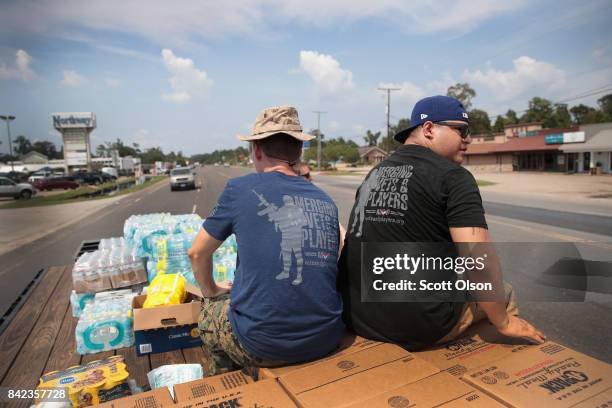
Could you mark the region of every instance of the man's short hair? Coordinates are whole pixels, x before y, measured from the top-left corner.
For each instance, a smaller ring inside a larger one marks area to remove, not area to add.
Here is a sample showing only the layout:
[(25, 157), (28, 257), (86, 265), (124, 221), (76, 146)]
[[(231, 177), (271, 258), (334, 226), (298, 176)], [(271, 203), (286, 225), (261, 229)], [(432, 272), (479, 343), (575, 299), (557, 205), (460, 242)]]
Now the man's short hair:
[(300, 158), (302, 146), (302, 142), (285, 133), (278, 133), (260, 140), (255, 141), (262, 149), (266, 156), (273, 158), (278, 159), (292, 163), (296, 163)]

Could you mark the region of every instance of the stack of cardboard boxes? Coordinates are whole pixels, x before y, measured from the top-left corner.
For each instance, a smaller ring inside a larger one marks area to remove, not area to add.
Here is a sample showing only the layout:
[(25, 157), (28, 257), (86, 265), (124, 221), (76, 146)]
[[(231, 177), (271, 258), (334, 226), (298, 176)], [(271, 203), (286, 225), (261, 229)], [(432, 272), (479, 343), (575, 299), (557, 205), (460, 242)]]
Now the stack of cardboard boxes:
[(421, 352), (412, 353), (394, 345), (367, 340), (357, 336), (347, 336), (341, 351), (315, 362), (285, 367), (260, 369), (258, 382), (241, 372), (234, 372), (174, 386), (174, 401), (166, 389), (157, 390), (109, 402), (104, 407), (128, 408), (137, 407), (207, 408), (238, 407), (303, 407), (389, 407), (393, 408), (424, 407), (568, 407), (612, 407), (612, 366), (552, 342), (537, 346), (520, 344), (499, 335), (488, 324), (481, 324), (459, 340)]

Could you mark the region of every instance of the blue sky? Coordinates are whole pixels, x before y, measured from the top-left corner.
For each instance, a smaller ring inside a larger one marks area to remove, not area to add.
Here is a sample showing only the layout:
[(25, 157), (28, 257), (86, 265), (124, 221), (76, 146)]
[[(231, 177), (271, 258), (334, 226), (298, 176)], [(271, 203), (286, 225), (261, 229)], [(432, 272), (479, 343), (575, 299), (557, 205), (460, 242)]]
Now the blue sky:
[[(510, 108), (522, 112), (533, 95), (557, 101), (605, 86), (612, 87), (612, 3), (608, 1), (482, 1), (312, 0), (152, 1), (4, 1), (0, 15), (0, 112), (18, 116), (11, 126), (13, 135), (23, 134), (32, 139), (62, 140), (50, 122), (52, 112), (94, 111), (99, 125), (92, 135), (93, 145), (120, 138), (126, 142), (194, 154), (242, 145), (234, 136), (248, 131), (258, 112), (268, 106), (287, 104), (297, 106), (304, 129), (316, 128), (316, 110), (328, 112), (321, 116), (321, 131), (330, 137), (344, 136), (361, 144), (366, 129), (386, 131), (385, 95), (376, 89), (382, 85), (402, 88), (392, 94), (391, 111), (392, 122), (409, 115), (414, 103), (423, 96), (443, 93), (455, 82), (468, 82), (478, 93), (472, 104), (494, 116)], [(595, 106), (599, 94), (569, 102)], [(6, 131), (0, 127), (0, 151), (7, 152)]]

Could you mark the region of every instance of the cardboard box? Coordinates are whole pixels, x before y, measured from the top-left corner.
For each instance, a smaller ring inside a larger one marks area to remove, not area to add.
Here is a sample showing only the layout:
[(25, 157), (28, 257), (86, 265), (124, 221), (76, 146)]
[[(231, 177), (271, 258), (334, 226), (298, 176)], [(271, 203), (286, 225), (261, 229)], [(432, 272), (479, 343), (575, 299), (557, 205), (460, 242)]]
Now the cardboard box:
[(468, 330), (464, 337), (445, 344), (414, 353), (417, 357), (425, 360), (455, 376), (460, 376), (473, 369), (489, 363), (509, 356), (535, 346), (521, 339), (506, 337), (498, 333), (494, 326), (487, 322), (481, 322)]
[(163, 306), (144, 309), (143, 305), (146, 299), (146, 295), (135, 296), (132, 303), (134, 317), (134, 331), (137, 356), (159, 353), (178, 349), (199, 346), (203, 344), (198, 331), (197, 324), (201, 308), (201, 291), (194, 286), (187, 283), (185, 285), (187, 293), (186, 303), (175, 305)]
[(268, 379), (210, 395), (202, 398), (192, 399), (174, 406), (177, 408), (218, 408), (243, 407), (278, 408), (296, 408), (295, 404), (292, 400), (277, 382), (272, 379)]
[(350, 408), (395, 407), (409, 407), (413, 408), (424, 407), (468, 407), (477, 408), (500, 407), (504, 406), (483, 392), (474, 388), (445, 372), (442, 372), (412, 383), (395, 389), (350, 406)]
[(352, 333), (346, 332), (339, 347), (338, 351), (320, 359), (304, 363), (287, 366), (271, 368), (259, 368), (258, 379), (277, 378), (289, 372), (339, 356), (343, 355), (347, 355), (373, 346), (382, 344), (382, 343), (364, 338), (356, 335)]
[(174, 385), (174, 396), (177, 403), (181, 403), (193, 399), (205, 397), (218, 392), (222, 392), (255, 382), (252, 378), (240, 371), (233, 371), (219, 375), (208, 377), (202, 379), (180, 384)]
[(176, 407), (167, 387), (163, 387), (161, 388), (150, 391), (119, 399), (114, 400), (98, 405), (98, 407), (109, 408), (155, 408)]
[(277, 379), (300, 406), (304, 408), (333, 407), (344, 406), (364, 400), (374, 395), (388, 391), (419, 380), (441, 371), (426, 361), (418, 359), (411, 353), (395, 345), (382, 343), (351, 354), (339, 356), (299, 369), (290, 372)]
[(508, 405), (514, 407), (540, 406), (545, 407), (572, 407), (576, 406), (603, 407), (612, 405), (612, 366), (555, 343), (548, 342), (512, 356), (502, 359), (466, 373), (462, 379)]

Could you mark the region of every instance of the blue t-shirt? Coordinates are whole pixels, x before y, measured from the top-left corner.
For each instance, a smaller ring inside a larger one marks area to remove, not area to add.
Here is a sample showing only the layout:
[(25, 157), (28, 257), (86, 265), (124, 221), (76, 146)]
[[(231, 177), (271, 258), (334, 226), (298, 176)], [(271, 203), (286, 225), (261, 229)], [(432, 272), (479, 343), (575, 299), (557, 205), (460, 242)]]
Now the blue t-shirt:
[(232, 233), (236, 235), (238, 258), (235, 278), (231, 291), (231, 302), (229, 317), (234, 332), (241, 343), (250, 354), (261, 359), (294, 363), (318, 358), (334, 350), (338, 345), (344, 329), (342, 318), (342, 300), (336, 289), (337, 263), (339, 236), (337, 207), (328, 195), (304, 178), (274, 171), (247, 175), (230, 180), (221, 195), (215, 208), (203, 224), (204, 229), (215, 239), (223, 241)]

